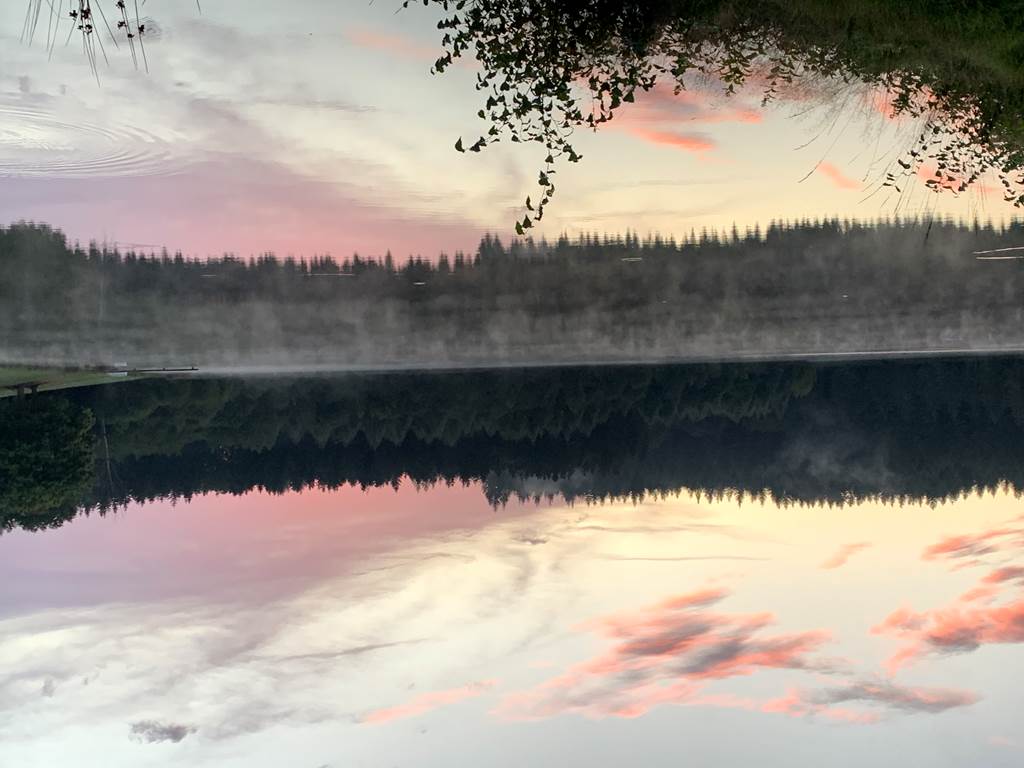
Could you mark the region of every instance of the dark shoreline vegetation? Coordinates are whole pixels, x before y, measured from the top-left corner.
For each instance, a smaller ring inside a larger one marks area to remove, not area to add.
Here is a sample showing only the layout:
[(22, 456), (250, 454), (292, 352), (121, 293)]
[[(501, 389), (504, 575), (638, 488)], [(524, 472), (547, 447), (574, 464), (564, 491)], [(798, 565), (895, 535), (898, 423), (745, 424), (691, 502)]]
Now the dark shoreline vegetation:
[(407, 477), (419, 486), (479, 482), (490, 503), (498, 508), (510, 500), (557, 498), (573, 503), (639, 499), (691, 491), (712, 497), (739, 496), (788, 504), (841, 505), (863, 500), (938, 503), (975, 492), (1024, 489), (1024, 357), (824, 364), (799, 363), (567, 368), (437, 374), (419, 373), (302, 378), (150, 379), (0, 401), (0, 529), (56, 527), (80, 514), (114, 512), (128, 503), (261, 489), (273, 493), (310, 488), (394, 486)]
[(127, 364), (131, 367), (243, 367), (436, 368), (677, 361), (845, 353), (1024, 349), (1024, 273), (1019, 260), (979, 260), (974, 253), (1024, 244), (1024, 224), (963, 226), (949, 221), (895, 221), (866, 224), (833, 220), (772, 226), (763, 232), (696, 234), (682, 242), (654, 238), (585, 236), (576, 241), (515, 240), (507, 246), (488, 235), (474, 255), (442, 256), (435, 264), (416, 257), (396, 266), (391, 259), (317, 257), (306, 262), (272, 257), (189, 260), (179, 255), (145, 255), (69, 245), (62, 234), (42, 226), (14, 225), (0, 232), (0, 363), (43, 366)]

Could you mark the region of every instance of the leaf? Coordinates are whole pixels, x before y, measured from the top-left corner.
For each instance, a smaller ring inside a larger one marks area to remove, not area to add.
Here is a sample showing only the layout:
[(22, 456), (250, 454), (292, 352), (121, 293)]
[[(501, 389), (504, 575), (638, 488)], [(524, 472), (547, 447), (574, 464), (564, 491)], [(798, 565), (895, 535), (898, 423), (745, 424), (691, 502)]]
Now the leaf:
[(455, 148), (458, 152), (465, 152), (465, 150), (463, 146), (463, 141), (461, 137), (456, 141)]

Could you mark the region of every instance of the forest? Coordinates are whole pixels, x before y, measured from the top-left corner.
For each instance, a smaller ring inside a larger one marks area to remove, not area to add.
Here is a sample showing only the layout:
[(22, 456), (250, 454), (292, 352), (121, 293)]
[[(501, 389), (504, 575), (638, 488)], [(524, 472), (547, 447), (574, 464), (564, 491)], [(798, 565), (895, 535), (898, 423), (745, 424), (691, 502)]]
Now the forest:
[(1024, 359), (1009, 357), (823, 364), (796, 363), (599, 367), (291, 378), (153, 379), (0, 401), (0, 529), (50, 527), (87, 513), (107, 514), (135, 501), (190, 498), (207, 493), (281, 492), (316, 487), (395, 485), (406, 477), (419, 485), (479, 483), (491, 504), (499, 508), (511, 499), (555, 499), (582, 504), (692, 491), (710, 496), (737, 495), (787, 504), (841, 505), (863, 500), (938, 503), (972, 492), (1024, 487)]
[(60, 231), (26, 223), (0, 230), (0, 363), (94, 366), (126, 361), (132, 367), (267, 368), (317, 366), (340, 368), (448, 368), (514, 365), (685, 361), (847, 353), (1024, 348), (1021, 260), (980, 258), (978, 252), (1017, 247), (1024, 241), (1024, 222), (999, 227), (939, 220), (897, 220), (869, 223), (829, 220), (774, 224), (762, 230), (694, 233), (685, 238), (587, 235), (550, 242), (525, 238), (507, 243), (486, 235), (475, 252), (396, 261), (391, 257), (280, 259), (270, 255), (195, 259), (176, 254), (143, 254), (68, 243)]

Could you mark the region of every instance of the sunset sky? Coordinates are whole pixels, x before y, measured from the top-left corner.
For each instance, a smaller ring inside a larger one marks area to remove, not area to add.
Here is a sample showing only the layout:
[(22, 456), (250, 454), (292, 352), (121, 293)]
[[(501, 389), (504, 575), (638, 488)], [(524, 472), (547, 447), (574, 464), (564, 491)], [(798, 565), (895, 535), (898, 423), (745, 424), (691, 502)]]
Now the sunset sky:
[[(531, 146), (501, 144), (477, 154), (455, 152), (456, 137), (474, 138), (482, 131), (472, 62), (435, 77), (428, 70), (440, 47), (433, 10), (414, 5), (397, 13), (398, 0), (256, 3), (228, 0), (203, 5), (152, 0), (147, 72), (134, 70), (127, 50), (109, 50), (110, 66), (100, 65), (100, 85), (93, 80), (76, 37), (64, 47), (67, 23), (49, 61), (44, 22), (33, 45), (19, 43), (25, 8), (21, 2), (3, 3), (0, 16), (0, 224), (25, 219), (49, 222), (74, 237), (205, 255), (229, 251), (247, 255), (272, 249), (280, 254), (420, 253), (472, 249), (486, 230), (508, 237), (525, 195), (538, 193), (535, 180), (541, 157)], [(871, 194), (890, 163), (915, 133), (912, 122), (891, 119), (883, 95), (820, 81), (791, 89), (778, 103), (763, 110), (756, 90), (726, 100), (713, 84), (698, 83), (678, 98), (667, 88), (643, 96), (597, 135), (580, 132), (575, 143), (585, 159), (558, 172), (556, 198), (537, 236), (626, 230), (681, 235), (693, 228), (743, 227), (776, 219), (835, 215), (868, 218), (936, 212), (958, 216), (1002, 219), (1012, 213), (990, 181), (960, 198), (931, 195), (919, 178), (900, 195)]]
[(0, 659), (0, 739), (12, 766), (49, 766), (74, 753), (77, 766), (142, 765), (244, 766), (533, 765), (571, 754), (577, 764), (619, 764), (641, 744), (646, 764), (784, 765), (901, 766), (909, 764), (1010, 766), (1020, 764), (1019, 691), (1010, 669), (1023, 642), (1024, 522), (1020, 501), (1007, 492), (930, 506), (867, 503), (830, 509), (693, 498), (599, 506), (521, 505), (490, 509), (478, 485), (418, 491), (406, 482), (399, 488), (197, 497), (190, 502), (134, 504), (116, 515), (81, 517), (45, 535), (16, 531), (0, 536)]

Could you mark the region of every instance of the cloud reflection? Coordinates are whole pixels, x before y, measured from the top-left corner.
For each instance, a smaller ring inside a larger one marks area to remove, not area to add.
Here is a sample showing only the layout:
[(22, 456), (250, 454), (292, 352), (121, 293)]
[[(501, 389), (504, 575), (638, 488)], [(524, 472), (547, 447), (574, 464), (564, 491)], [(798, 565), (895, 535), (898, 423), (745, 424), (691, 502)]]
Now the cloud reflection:
[(853, 555), (871, 546), (869, 542), (858, 542), (844, 545), (832, 556), (821, 564), (821, 569), (836, 569), (841, 567), (846, 564)]
[(525, 693), (508, 695), (498, 708), (499, 714), (514, 719), (535, 719), (573, 712), (590, 717), (637, 717), (664, 703), (685, 703), (696, 698), (704, 681), (749, 675), (763, 668), (829, 670), (829, 663), (810, 658), (831, 636), (823, 630), (789, 634), (767, 634), (775, 619), (771, 614), (724, 614), (710, 609), (729, 596), (726, 590), (711, 588), (672, 597), (639, 611), (613, 614), (586, 623), (584, 628), (614, 643), (608, 650)]
[(421, 715), (437, 709), (479, 696), (493, 688), (497, 681), (487, 680), (474, 683), (466, 686), (445, 690), (429, 692), (418, 695), (404, 704), (373, 710), (362, 718), (362, 723), (379, 724)]
[(878, 714), (871, 712), (854, 712), (834, 705), (852, 702), (873, 704), (913, 713), (939, 713), (954, 708), (972, 705), (980, 699), (974, 692), (953, 689), (901, 686), (888, 681), (857, 681), (848, 684), (809, 692), (792, 690), (783, 697), (766, 703), (762, 711), (783, 713), (794, 716), (822, 715), (830, 719), (866, 723), (877, 722)]
[[(905, 644), (888, 660), (887, 669), (895, 675), (901, 668), (926, 656), (972, 652), (987, 644), (1024, 643), (1024, 595), (1007, 593), (1024, 586), (1024, 566), (1012, 563), (999, 565), (980, 578), (977, 584), (947, 606), (918, 612), (908, 607), (898, 608), (872, 629), (872, 633), (900, 638)], [(922, 558), (927, 561), (947, 561), (956, 569), (984, 566), (994, 559), (1011, 560), (1024, 556), (1024, 528), (1012, 524), (987, 529), (979, 533), (949, 536), (925, 549)]]
[(132, 723), (130, 729), (133, 738), (146, 743), (172, 742), (177, 743), (198, 730), (197, 727), (173, 723), (163, 723), (151, 720), (144, 720)]

